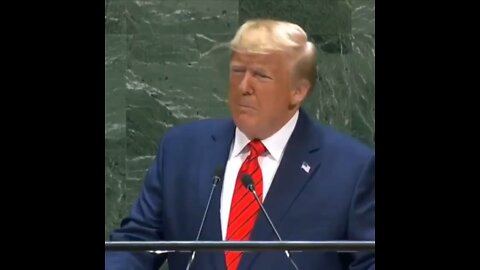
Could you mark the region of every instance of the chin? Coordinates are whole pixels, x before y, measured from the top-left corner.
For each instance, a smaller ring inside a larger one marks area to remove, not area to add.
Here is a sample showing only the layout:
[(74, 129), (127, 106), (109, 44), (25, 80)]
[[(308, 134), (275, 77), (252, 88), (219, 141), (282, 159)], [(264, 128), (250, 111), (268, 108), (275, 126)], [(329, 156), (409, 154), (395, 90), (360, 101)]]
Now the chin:
[(259, 126), (256, 117), (252, 117), (251, 115), (243, 114), (238, 114), (236, 115), (238, 116), (234, 117), (234, 121), (237, 127), (250, 138), (252, 138), (257, 137), (258, 133), (258, 128)]

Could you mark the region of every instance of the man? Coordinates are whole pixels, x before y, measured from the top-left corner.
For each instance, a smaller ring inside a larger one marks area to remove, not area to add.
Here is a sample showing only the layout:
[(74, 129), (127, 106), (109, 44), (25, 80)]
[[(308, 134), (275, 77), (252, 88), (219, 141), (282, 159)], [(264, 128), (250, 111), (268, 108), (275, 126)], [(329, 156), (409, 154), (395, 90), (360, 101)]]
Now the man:
[[(301, 27), (291, 23), (269, 20), (251, 20), (242, 25), (231, 42), (229, 106), (233, 120), (202, 120), (172, 128), (161, 141), (157, 155), (147, 174), (144, 187), (129, 216), (122, 221), (121, 227), (112, 232), (111, 241), (195, 240), (212, 185), (212, 179), (217, 168), (225, 168), (221, 183), (215, 191), (200, 239), (209, 241), (234, 240), (278, 240), (251, 193), (242, 184), (241, 178), (246, 174), (252, 179), (257, 193), (283, 240), (300, 241), (375, 240), (375, 155), (373, 150), (348, 136), (311, 121), (300, 106), (315, 84), (316, 50)], [(293, 269), (284, 252), (198, 252), (190, 269)], [(375, 269), (375, 253), (308, 252), (292, 252), (292, 257), (299, 269)], [(150, 254), (106, 253), (106, 269), (157, 269), (166, 257)], [(186, 269), (190, 253), (173, 253), (168, 255), (169, 269)]]

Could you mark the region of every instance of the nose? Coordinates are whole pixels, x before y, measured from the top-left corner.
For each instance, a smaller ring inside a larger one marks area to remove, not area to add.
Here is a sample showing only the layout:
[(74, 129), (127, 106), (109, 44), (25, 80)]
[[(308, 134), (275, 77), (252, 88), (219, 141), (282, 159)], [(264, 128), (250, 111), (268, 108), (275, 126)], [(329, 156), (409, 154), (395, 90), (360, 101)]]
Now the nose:
[(245, 72), (243, 77), (239, 85), (239, 89), (243, 95), (252, 94), (253, 90), (250, 82), (251, 78), (251, 76), (249, 72)]

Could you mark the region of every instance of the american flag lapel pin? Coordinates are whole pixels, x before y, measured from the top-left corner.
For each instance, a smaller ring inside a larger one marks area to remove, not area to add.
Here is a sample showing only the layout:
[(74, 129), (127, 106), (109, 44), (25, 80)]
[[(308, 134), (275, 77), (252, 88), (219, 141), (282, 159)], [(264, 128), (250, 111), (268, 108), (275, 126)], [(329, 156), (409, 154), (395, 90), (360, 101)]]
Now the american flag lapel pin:
[(301, 166), (301, 167), (306, 173), (310, 173), (309, 172), (311, 168), (309, 164), (304, 161)]

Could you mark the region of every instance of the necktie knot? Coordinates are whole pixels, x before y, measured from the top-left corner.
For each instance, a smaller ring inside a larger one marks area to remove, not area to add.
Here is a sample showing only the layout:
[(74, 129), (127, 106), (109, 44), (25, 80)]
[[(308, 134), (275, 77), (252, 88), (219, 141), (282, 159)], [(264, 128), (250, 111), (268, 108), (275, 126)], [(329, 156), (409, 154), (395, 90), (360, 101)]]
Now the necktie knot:
[(260, 140), (256, 139), (250, 141), (248, 145), (249, 145), (251, 158), (255, 158), (261, 155), (266, 152), (267, 149), (266, 148)]

